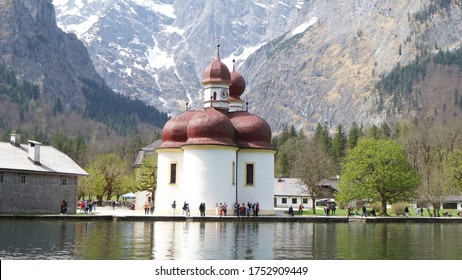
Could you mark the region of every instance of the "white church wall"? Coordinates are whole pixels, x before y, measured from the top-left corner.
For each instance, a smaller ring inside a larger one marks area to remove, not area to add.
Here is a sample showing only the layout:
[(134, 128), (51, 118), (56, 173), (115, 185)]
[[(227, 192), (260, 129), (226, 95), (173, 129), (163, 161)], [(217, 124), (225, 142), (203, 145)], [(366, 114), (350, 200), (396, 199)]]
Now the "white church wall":
[[(181, 189), (183, 174), (182, 175), (183, 163), (183, 153), (181, 149), (173, 150), (158, 150), (158, 154), (157, 187), (155, 201), (155, 214), (165, 215), (169, 215), (181, 213), (182, 202), (177, 199), (181, 197)], [(176, 184), (170, 184), (170, 167), (172, 163), (176, 163)], [(176, 200), (177, 207), (175, 213), (174, 212), (171, 206), (174, 200)]]
[(206, 204), (206, 213), (215, 215), (215, 203), (225, 203), (231, 208), (235, 200), (235, 188), (233, 184), (233, 163), (235, 160), (236, 148), (223, 146), (206, 146), (184, 146), (184, 167), (183, 196), (180, 198), (182, 202), (187, 201), (190, 205), (192, 215), (196, 214), (199, 215), (199, 206), (202, 201)]
[[(254, 203), (259, 202), (261, 214), (274, 214), (274, 151), (268, 150), (263, 150), (249, 149), (239, 151), (238, 159), (238, 199), (239, 203), (245, 203), (249, 202)], [(254, 163), (254, 179), (255, 181), (253, 186), (246, 186), (246, 163)]]

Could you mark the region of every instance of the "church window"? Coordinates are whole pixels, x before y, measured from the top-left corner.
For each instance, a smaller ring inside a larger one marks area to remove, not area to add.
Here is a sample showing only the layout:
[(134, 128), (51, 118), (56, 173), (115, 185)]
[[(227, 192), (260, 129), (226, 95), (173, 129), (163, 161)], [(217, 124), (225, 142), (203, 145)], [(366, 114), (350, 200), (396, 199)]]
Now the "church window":
[(67, 186), (67, 178), (61, 178), (61, 185), (65, 186), (66, 184)]
[(308, 202), (308, 198), (303, 198), (302, 201), (303, 204), (307, 204)]
[(287, 204), (287, 198), (282, 198), (282, 204)]
[(3, 183), (4, 181), (4, 174), (2, 173), (0, 173), (0, 183)]
[(298, 204), (297, 199), (298, 198), (292, 198), (292, 204)]
[(23, 184), (27, 183), (26, 182), (26, 175), (20, 175), (20, 179), (19, 177), (20, 181), (20, 183)]
[(170, 184), (176, 184), (176, 180), (177, 174), (176, 175), (177, 169), (177, 164), (175, 163), (171, 163), (170, 168)]
[(254, 184), (254, 163), (247, 163), (246, 166), (246, 185), (249, 186), (253, 186)]

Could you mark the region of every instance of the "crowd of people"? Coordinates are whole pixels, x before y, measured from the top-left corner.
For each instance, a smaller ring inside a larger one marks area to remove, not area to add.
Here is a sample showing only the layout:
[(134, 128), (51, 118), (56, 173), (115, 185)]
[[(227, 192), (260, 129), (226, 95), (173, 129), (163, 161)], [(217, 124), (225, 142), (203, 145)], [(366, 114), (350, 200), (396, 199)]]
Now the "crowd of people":
[(324, 206), (323, 211), (324, 209), (324, 214), (328, 216), (331, 215), (335, 215), (336, 209), (336, 204), (334, 203), (328, 203)]
[(79, 209), (80, 213), (90, 214), (94, 211), (96, 210), (96, 201), (88, 200), (84, 200), (82, 201), (78, 201), (77, 205), (77, 209)]
[[(242, 217), (246, 216), (248, 217), (253, 216), (257, 216), (260, 210), (260, 206), (258, 202), (255, 203), (247, 202), (247, 204), (243, 203), (234, 203), (234, 215), (237, 216), (242, 216)], [(228, 205), (224, 202), (217, 202), (215, 206), (215, 215), (220, 217), (228, 215)], [(182, 215), (190, 216), (190, 209), (189, 204), (185, 201), (182, 208)], [(204, 202), (200, 202), (199, 208), (200, 216), (206, 216), (206, 205)], [(173, 202), (172, 207), (174, 210), (176, 207), (176, 201)]]
[(248, 202), (247, 201), (247, 206), (245, 203), (239, 204), (237, 201), (234, 205), (234, 212), (235, 216), (239, 216), (243, 217), (245, 216), (250, 217), (250, 215), (254, 216), (258, 216), (259, 215), (260, 207), (259, 202), (254, 203)]

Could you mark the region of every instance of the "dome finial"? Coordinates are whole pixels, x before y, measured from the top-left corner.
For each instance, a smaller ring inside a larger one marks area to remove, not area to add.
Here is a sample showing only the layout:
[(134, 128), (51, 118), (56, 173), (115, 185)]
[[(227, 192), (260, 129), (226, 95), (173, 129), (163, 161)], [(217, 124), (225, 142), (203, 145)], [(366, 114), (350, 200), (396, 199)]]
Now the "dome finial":
[(220, 38), (218, 35), (217, 40), (217, 58), (220, 59)]
[(232, 61), (233, 63), (233, 71), (235, 71), (235, 61), (234, 57)]

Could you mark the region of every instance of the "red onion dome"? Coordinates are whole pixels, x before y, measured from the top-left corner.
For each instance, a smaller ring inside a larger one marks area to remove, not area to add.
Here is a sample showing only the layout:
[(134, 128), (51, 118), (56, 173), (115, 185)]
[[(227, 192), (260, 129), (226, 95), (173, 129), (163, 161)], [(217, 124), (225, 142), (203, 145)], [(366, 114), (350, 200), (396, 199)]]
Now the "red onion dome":
[(234, 128), (226, 113), (211, 107), (209, 107), (195, 115), (189, 122), (187, 128), (187, 145), (193, 145), (198, 144), (203, 145), (207, 144), (216, 145), (221, 145), (236, 146), (233, 140), (234, 136)]
[(270, 127), (266, 121), (261, 118), (250, 113), (246, 111), (238, 111), (229, 113), (231, 121), (235, 129), (235, 140), (237, 144), (241, 147), (253, 148), (270, 149), (274, 149), (271, 145), (271, 131)]
[(169, 120), (164, 126), (162, 133), (162, 143), (160, 148), (178, 148), (182, 146), (187, 140), (187, 126), (191, 118), (200, 111), (185, 111), (185, 112)]
[(227, 67), (220, 59), (215, 59), (212, 63), (208, 65), (203, 74), (203, 77), (202, 84), (215, 83), (231, 84), (231, 75), (228, 68)]
[(231, 84), (229, 90), (230, 88), (230, 96), (236, 98), (237, 98), (242, 95), (242, 94), (245, 90), (246, 83), (242, 75), (241, 75), (236, 71), (234, 69), (231, 73)]

